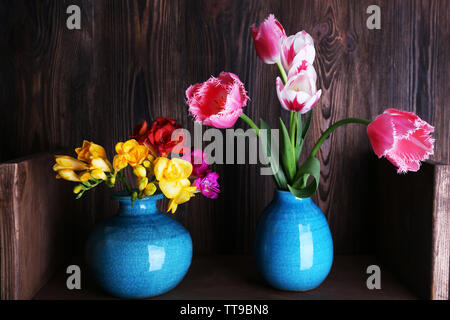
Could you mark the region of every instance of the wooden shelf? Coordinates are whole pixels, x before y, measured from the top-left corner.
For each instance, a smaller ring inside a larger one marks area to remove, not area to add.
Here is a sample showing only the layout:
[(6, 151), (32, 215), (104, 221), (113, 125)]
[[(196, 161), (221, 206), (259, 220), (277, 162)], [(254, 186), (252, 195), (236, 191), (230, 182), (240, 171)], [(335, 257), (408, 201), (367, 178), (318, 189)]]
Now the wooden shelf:
[[(265, 284), (258, 274), (251, 256), (233, 256), (221, 255), (219, 256), (206, 256), (194, 258), (190, 269), (184, 280), (173, 290), (165, 294), (152, 298), (153, 299), (167, 300), (178, 299), (184, 300), (235, 299), (274, 299), (297, 300), (324, 299), (418, 299), (386, 269), (381, 265), (381, 290), (369, 290), (366, 286), (366, 281), (368, 277), (366, 273), (367, 266), (379, 263), (374, 256), (336, 256), (334, 262), (331, 273), (325, 281), (319, 288), (306, 292), (287, 292), (274, 289)], [(86, 269), (81, 266), (83, 279), (81, 290), (68, 290), (65, 285), (67, 276), (64, 272), (60, 272), (43, 287), (33, 299), (46, 300), (52, 299), (63, 300), (85, 299), (89, 300), (102, 299), (114, 299), (96, 286), (82, 271)]]
[[(283, 292), (270, 288), (259, 278), (250, 256), (203, 256), (195, 258), (188, 274), (183, 282), (172, 291), (154, 299), (407, 299), (414, 298), (448, 300), (450, 241), (450, 166), (430, 162), (423, 164), (420, 172), (399, 176), (387, 161), (379, 161), (374, 182), (374, 212), (363, 212), (373, 216), (374, 223), (372, 252), (380, 261), (371, 256), (337, 256), (331, 273), (320, 288), (306, 293)], [(55, 179), (49, 165), (53, 160), (53, 154), (36, 154), (26, 158), (0, 164), (0, 299), (12, 300), (23, 299), (106, 299), (111, 298), (93, 285), (83, 267), (83, 291), (68, 291), (65, 286), (66, 274), (57, 270), (66, 264), (73, 252), (80, 251), (93, 222), (101, 220), (89, 214), (94, 211), (112, 212), (111, 201), (92, 196), (84, 202), (77, 202), (73, 197), (70, 184), (62, 184)], [(382, 272), (382, 290), (371, 290), (366, 289), (366, 267), (372, 264), (380, 264)], [(197, 224), (189, 229), (193, 236), (196, 252), (204, 252), (196, 245), (201, 243), (195, 236), (207, 229), (208, 225)], [(366, 226), (356, 223), (354, 232), (368, 232)], [(238, 252), (246, 251), (244, 247), (235, 247)], [(335, 233), (340, 228), (333, 224)], [(392, 276), (387, 270), (391, 270), (396, 276)], [(401, 283), (408, 285), (407, 291)], [(81, 263), (75, 259), (74, 264)]]

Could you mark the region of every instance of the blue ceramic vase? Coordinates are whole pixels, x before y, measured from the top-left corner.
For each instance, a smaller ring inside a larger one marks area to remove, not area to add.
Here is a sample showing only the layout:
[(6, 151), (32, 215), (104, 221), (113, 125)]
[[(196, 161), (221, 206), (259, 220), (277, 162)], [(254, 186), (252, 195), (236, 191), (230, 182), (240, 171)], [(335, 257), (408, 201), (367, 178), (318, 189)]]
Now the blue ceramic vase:
[(325, 279), (329, 273), (333, 260), (333, 244), (330, 230), (325, 216), (310, 198), (303, 199), (297, 198), (289, 192), (277, 190), (272, 201), (262, 214), (256, 233), (255, 246), (255, 262), (263, 278), (272, 286), (278, 289), (293, 291), (306, 291), (318, 287)]
[(86, 261), (91, 275), (98, 284), (107, 292), (117, 297), (130, 298), (141, 298), (150, 297), (162, 294), (172, 289), (180, 283), (189, 269), (192, 258), (192, 241), (189, 233), (182, 225), (172, 218), (157, 210), (156, 201), (163, 198), (162, 194), (154, 195), (145, 199), (137, 199), (132, 207), (130, 197), (119, 193), (112, 197), (120, 203), (117, 215), (97, 226), (89, 237), (86, 248)]

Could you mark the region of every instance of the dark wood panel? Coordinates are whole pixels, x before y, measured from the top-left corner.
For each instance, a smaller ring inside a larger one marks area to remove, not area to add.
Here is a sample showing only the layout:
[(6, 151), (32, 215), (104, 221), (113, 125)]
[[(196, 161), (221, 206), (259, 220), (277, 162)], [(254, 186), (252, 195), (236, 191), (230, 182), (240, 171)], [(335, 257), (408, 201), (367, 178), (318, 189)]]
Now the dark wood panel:
[(378, 195), (374, 217), (377, 223), (377, 253), (381, 260), (399, 276), (415, 293), (423, 298), (448, 300), (449, 280), (450, 234), (449, 228), (450, 208), (449, 192), (450, 178), (449, 174), (450, 166), (431, 163), (425, 163), (419, 172), (406, 175), (397, 175), (390, 171), (390, 164), (383, 160), (378, 167), (378, 174), (377, 185)]
[(434, 172), (435, 179), (434, 184), (433, 223), (432, 252), (431, 288), (430, 299), (441, 300), (448, 300), (450, 289), (450, 269), (449, 265), (450, 261), (450, 165), (435, 165)]
[(53, 275), (55, 271), (62, 267), (73, 252), (72, 242), (75, 232), (74, 223), (75, 201), (70, 194), (70, 187), (61, 185), (53, 176), (52, 170), (44, 170), (51, 168), (52, 155), (42, 154), (34, 157), (0, 165), (0, 239), (1, 249), (0, 266), (1, 274), (0, 289), (1, 299), (31, 299), (35, 294)]
[[(264, 117), (274, 127), (279, 116), (287, 117), (277, 102), (274, 84), (277, 67), (263, 65), (254, 52), (249, 26), (274, 12), (290, 35), (303, 28), (315, 38), (317, 51), (316, 67), (323, 96), (313, 117), (313, 125), (305, 151), (309, 148), (330, 123), (347, 116), (374, 117), (388, 106), (416, 112), (436, 127), (436, 149), (434, 159), (446, 163), (450, 161), (450, 145), (448, 93), (450, 38), (450, 3), (445, 0), (419, 1), (350, 1), (344, 0), (232, 1), (204, 0), (182, 1), (123, 1), (115, 0), (31, 1), (19, 0), (0, 3), (2, 32), (0, 36), (1, 134), (9, 138), (1, 141), (0, 157), (2, 161), (40, 151), (48, 151), (77, 146), (86, 138), (102, 144), (111, 152), (115, 141), (127, 139), (134, 123), (160, 115), (172, 117), (188, 128), (193, 128), (185, 103), (184, 91), (192, 83), (203, 81), (223, 70), (237, 73), (246, 85), (251, 100), (245, 112), (254, 118)], [(363, 127), (355, 125), (337, 131), (324, 145), (319, 156), (323, 166), (320, 188), (314, 198), (328, 217), (338, 253), (364, 252), (373, 249), (372, 204), (374, 200), (372, 183), (375, 160)], [(196, 254), (216, 252), (251, 252), (256, 224), (262, 210), (271, 199), (273, 184), (268, 177), (261, 177), (257, 165), (218, 165), (223, 192), (217, 201), (198, 198), (180, 208), (177, 217), (191, 232)], [(107, 191), (99, 189), (78, 204), (79, 246), (96, 221), (113, 214), (115, 205), (109, 201)], [(82, 30), (66, 30), (66, 9), (69, 4), (78, 4), (82, 10)], [(368, 30), (366, 8), (373, 3), (381, 6), (382, 30)], [(236, 126), (246, 128), (239, 120)]]

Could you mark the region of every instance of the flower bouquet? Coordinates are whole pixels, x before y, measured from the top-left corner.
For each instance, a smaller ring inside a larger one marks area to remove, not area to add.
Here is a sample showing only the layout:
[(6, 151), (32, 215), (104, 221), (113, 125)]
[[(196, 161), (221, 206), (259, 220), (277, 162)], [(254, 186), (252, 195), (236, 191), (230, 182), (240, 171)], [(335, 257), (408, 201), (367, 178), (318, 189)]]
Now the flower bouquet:
[[(73, 190), (77, 198), (81, 198), (85, 192), (103, 183), (112, 188), (119, 180), (125, 190), (115, 194), (111, 197), (120, 203), (117, 216), (98, 224), (89, 237), (86, 247), (86, 262), (93, 277), (104, 290), (118, 297), (135, 298), (151, 297), (168, 291), (175, 287), (183, 278), (190, 266), (192, 257), (192, 242), (189, 232), (177, 221), (158, 211), (156, 201), (165, 197), (170, 199), (167, 211), (174, 213), (179, 205), (188, 201), (198, 192), (209, 198), (216, 199), (219, 193), (218, 174), (212, 171), (202, 150), (191, 151), (182, 144), (183, 139), (181, 127), (172, 119), (158, 117), (149, 128), (147, 121), (135, 127), (133, 134), (129, 140), (117, 143), (115, 147), (116, 154), (111, 165), (103, 146), (85, 140), (80, 148), (76, 148), (77, 159), (63, 154), (55, 156), (56, 163), (52, 169), (57, 172), (57, 177), (77, 183)], [(131, 167), (136, 180), (136, 189), (132, 187), (124, 173), (126, 167)]]
[[(118, 142), (115, 147), (116, 154), (112, 163), (107, 158), (105, 149), (100, 145), (84, 140), (82, 146), (75, 149), (77, 159), (67, 155), (56, 155), (53, 170), (57, 172), (56, 177), (78, 183), (73, 190), (77, 199), (81, 198), (86, 191), (90, 190), (104, 182), (109, 187), (114, 187), (118, 179), (126, 189), (132, 202), (153, 195), (159, 188), (166, 198), (170, 199), (167, 211), (175, 213), (178, 205), (188, 201), (199, 191), (208, 198), (216, 199), (219, 193), (218, 174), (212, 171), (202, 150), (195, 150), (191, 152), (182, 146), (183, 138), (180, 133), (178, 140), (171, 139), (181, 127), (173, 119), (157, 117), (150, 129), (146, 121), (135, 127), (131, 139), (124, 142)], [(137, 190), (132, 188), (123, 170), (130, 166), (136, 179)], [(168, 155), (177, 150), (173, 154), (183, 157), (170, 159)]]
[[(242, 111), (249, 99), (243, 84), (237, 75), (225, 72), (204, 82), (190, 86), (186, 92), (187, 103), (189, 111), (196, 121), (218, 128), (231, 128), (240, 117), (252, 128), (260, 138), (272, 171), (277, 190), (273, 201), (262, 215), (256, 235), (255, 254), (256, 261), (262, 274), (269, 283), (278, 288), (289, 290), (307, 290), (317, 287), (326, 277), (331, 267), (333, 254), (332, 240), (327, 222), (323, 214), (310, 198), (318, 188), (320, 179), (320, 162), (316, 156), (321, 146), (334, 130), (343, 125), (351, 123), (359, 123), (367, 126), (367, 133), (373, 149), (378, 157), (385, 157), (398, 168), (399, 173), (418, 170), (421, 162), (433, 154), (434, 139), (430, 136), (434, 128), (413, 113), (392, 109), (388, 109), (373, 121), (357, 118), (343, 119), (331, 125), (317, 141), (304, 162), (300, 163), (300, 155), (310, 127), (313, 110), (323, 92), (316, 87), (317, 74), (313, 65), (316, 53), (312, 37), (305, 30), (287, 37), (283, 27), (272, 14), (259, 27), (252, 25), (252, 35), (257, 55), (265, 64), (277, 64), (281, 77), (276, 78), (275, 87), (280, 105), (290, 113), (288, 126), (280, 116), (280, 142), (273, 139), (269, 125), (261, 118), (259, 126)], [(272, 150), (280, 150), (279, 155)]]

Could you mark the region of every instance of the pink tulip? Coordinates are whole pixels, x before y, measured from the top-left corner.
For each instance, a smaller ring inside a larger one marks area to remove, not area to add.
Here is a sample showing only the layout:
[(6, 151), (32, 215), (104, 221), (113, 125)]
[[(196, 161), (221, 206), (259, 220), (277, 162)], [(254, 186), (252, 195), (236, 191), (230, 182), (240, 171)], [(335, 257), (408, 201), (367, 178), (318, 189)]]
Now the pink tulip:
[(196, 121), (201, 122), (205, 125), (212, 126), (218, 128), (228, 128), (232, 127), (242, 113), (242, 108), (246, 105), (248, 98), (243, 84), (235, 73), (222, 72), (218, 78), (212, 77), (205, 82), (190, 86), (186, 91), (187, 103), (189, 107), (189, 111)]
[(373, 150), (380, 159), (383, 155), (398, 168), (397, 173), (403, 173), (410, 171), (418, 171), (420, 167), (420, 161), (426, 160), (429, 156), (433, 154), (434, 144), (434, 140), (430, 134), (434, 131), (434, 127), (421, 119), (413, 113), (402, 111), (395, 109), (387, 109), (384, 113), (378, 116), (373, 122), (368, 125), (367, 131)]
[(284, 85), (281, 79), (278, 76), (276, 80), (277, 94), (280, 102), (283, 108), (292, 111), (298, 112), (303, 114), (309, 111), (318, 101), (321, 95), (321, 90), (317, 90), (316, 85), (317, 75), (315, 70), (312, 65), (305, 60), (302, 61), (302, 62), (293, 66), (289, 73), (286, 85)]
[(274, 16), (275, 15), (271, 14), (265, 20), (258, 28), (254, 25), (252, 25), (252, 35), (257, 55), (264, 63), (268, 64), (272, 64), (280, 62), (280, 49), (279, 44), (280, 38), (285, 38), (286, 36), (285, 32), (283, 27)]
[(283, 66), (287, 73), (295, 63), (299, 63), (305, 59), (309, 64), (313, 64), (315, 57), (315, 53), (314, 42), (312, 38), (306, 31), (301, 31), (296, 34), (280, 40), (281, 60)]

